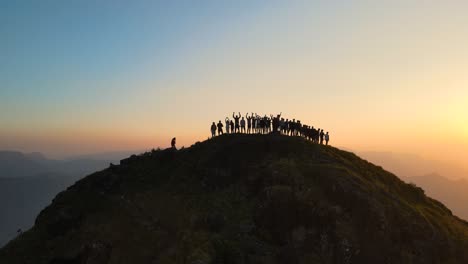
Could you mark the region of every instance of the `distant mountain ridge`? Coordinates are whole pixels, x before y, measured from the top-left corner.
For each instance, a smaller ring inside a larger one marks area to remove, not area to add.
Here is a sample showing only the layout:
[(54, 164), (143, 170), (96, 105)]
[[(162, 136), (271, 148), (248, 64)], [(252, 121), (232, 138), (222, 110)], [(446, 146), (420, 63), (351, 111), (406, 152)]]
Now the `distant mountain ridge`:
[(62, 160), (107, 160), (118, 161), (125, 158), (137, 153), (143, 153), (146, 151), (139, 149), (141, 150), (131, 150), (113, 151), (94, 153), (85, 154), (77, 155), (66, 157)]
[(436, 162), (424, 159), (416, 155), (387, 152), (360, 152), (361, 156), (375, 164), (381, 166), (385, 169), (394, 173), (406, 182), (411, 182), (423, 188), (428, 195), (443, 202), (458, 216), (464, 219), (468, 220), (468, 173), (461, 167), (441, 162)]
[(0, 151), (0, 178), (8, 178), (27, 177), (42, 173), (47, 172), (47, 168), (37, 160), (38, 154), (33, 154), (29, 156), (20, 152), (10, 151)]
[(104, 160), (100, 160), (87, 158), (64, 160), (47, 159), (43, 154), (38, 152), (32, 153), (24, 153), (13, 151), (0, 151), (0, 178), (9, 178), (28, 177), (35, 176), (46, 173), (58, 173), (71, 176), (76, 175), (83, 175), (88, 174), (105, 167), (111, 162), (115, 162), (119, 160), (108, 159)]
[(373, 163), (381, 166), (385, 169), (399, 176), (405, 177), (409, 177), (432, 174), (439, 174), (451, 179), (455, 179), (464, 178), (468, 180), (468, 169), (464, 168), (457, 164), (453, 164), (445, 162), (426, 159), (414, 154), (389, 152), (367, 151), (360, 151), (362, 152), (357, 152), (360, 156), (368, 160)]

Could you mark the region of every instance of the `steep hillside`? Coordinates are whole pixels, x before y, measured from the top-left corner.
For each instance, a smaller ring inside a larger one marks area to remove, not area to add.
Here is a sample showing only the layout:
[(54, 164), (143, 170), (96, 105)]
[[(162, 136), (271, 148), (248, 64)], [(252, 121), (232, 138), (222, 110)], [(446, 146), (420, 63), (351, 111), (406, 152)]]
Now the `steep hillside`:
[(361, 159), (353, 154), (330, 147), (315, 145), (302, 139), (282, 136), (238, 135), (226, 135), (177, 151), (170, 150), (156, 151), (124, 160), (121, 164), (90, 175), (57, 196), (52, 204), (40, 213), (34, 227), (0, 250), (0, 263), (205, 263), (468, 263), (468, 223), (454, 217), (444, 205), (425, 196), (422, 189), (406, 184), (390, 173)]

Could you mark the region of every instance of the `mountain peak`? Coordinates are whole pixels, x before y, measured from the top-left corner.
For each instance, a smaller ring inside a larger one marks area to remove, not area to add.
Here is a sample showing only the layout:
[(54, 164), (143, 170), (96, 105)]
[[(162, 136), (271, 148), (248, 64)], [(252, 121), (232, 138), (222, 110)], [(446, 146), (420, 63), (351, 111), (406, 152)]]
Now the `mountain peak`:
[(421, 188), (403, 182), (393, 175), (351, 153), (328, 146), (314, 144), (302, 138), (277, 135), (223, 135), (178, 151), (170, 149), (150, 152), (123, 160), (120, 164), (88, 176), (57, 196), (51, 205), (41, 212), (34, 227), (17, 238), (0, 251), (0, 263), (119, 263), (130, 259), (134, 263), (468, 263), (468, 224), (457, 218), (441, 203), (426, 196)]

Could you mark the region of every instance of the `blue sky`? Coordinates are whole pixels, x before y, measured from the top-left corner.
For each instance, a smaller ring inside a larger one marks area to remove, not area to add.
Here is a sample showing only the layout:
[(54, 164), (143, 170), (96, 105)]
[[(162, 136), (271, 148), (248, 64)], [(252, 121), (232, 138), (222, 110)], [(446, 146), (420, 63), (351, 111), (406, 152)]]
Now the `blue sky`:
[[(5, 40), (1, 47), (0, 75), (1, 93), (0, 102), (3, 107), (3, 119), (11, 122), (5, 126), (11, 127), (18, 126), (24, 129), (35, 123), (43, 124), (47, 119), (51, 123), (60, 123), (64, 117), (54, 118), (59, 110), (64, 116), (73, 115), (85, 109), (99, 111), (101, 106), (115, 103), (104, 98), (128, 98), (134, 96), (139, 88), (137, 83), (149, 79), (162, 79), (177, 75), (179, 70), (184, 67), (185, 57), (197, 52), (217, 41), (217, 36), (225, 34), (223, 27), (252, 14), (261, 9), (266, 1), (133, 1), (129, 6), (128, 1), (3, 1), (0, 5), (1, 33)], [(154, 87), (153, 91), (165, 88)]]
[[(177, 135), (181, 145), (189, 145), (198, 140), (206, 139), (212, 121), (222, 119), (233, 111), (266, 113), (282, 112), (310, 124), (330, 130), (333, 144), (359, 150), (403, 151), (443, 159), (462, 161), (458, 157), (468, 155), (468, 74), (468, 7), (464, 1), (305, 1), (84, 1), (1, 1), (0, 9), (0, 149), (14, 149), (24, 151), (41, 151), (56, 157), (102, 151), (151, 148), (157, 146), (167, 146), (172, 136)], [(443, 149), (451, 155), (437, 154)]]
[[(59, 85), (65, 83), (79, 83), (107, 80), (119, 76), (143, 75), (150, 70), (144, 67), (149, 65), (159, 67), (154, 73), (163, 72), (175, 67), (174, 63), (184, 59), (179, 57), (184, 55), (183, 49), (191, 45), (201, 45), (197, 39), (206, 37), (207, 31), (214, 30), (217, 23), (227, 23), (231, 20), (244, 16), (262, 6), (257, 1), (226, 1), (222, 5), (220, 1), (135, 1), (130, 5), (126, 1), (3, 1), (0, 11), (2, 36), (5, 36), (2, 47), (1, 76), (2, 87), (6, 89), (7, 95), (15, 99), (31, 96), (35, 100), (43, 95), (45, 100), (51, 95), (66, 93), (69, 85)], [(148, 57), (159, 61), (145, 61)]]

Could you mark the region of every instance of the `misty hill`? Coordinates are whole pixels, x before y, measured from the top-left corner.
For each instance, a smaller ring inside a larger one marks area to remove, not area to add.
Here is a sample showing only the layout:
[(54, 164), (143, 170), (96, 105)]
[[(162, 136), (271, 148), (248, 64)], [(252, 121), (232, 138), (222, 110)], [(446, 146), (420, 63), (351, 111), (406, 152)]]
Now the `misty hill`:
[(441, 161), (425, 159), (417, 155), (404, 153), (384, 152), (366, 151), (368, 152), (359, 152), (358, 154), (365, 159), (373, 163), (381, 166), (385, 169), (399, 176), (406, 177), (412, 177), (437, 173), (445, 176), (451, 179), (456, 179), (464, 177), (468, 179), (468, 171), (464, 168), (456, 164), (453, 164)]
[(381, 165), (385, 169), (394, 173), (407, 182), (412, 182), (426, 190), (429, 196), (441, 201), (458, 216), (468, 220), (468, 180), (468, 174), (464, 169), (452, 164), (428, 160), (422, 158), (416, 155), (387, 152), (360, 152), (361, 156), (375, 164)]
[(87, 154), (82, 155), (72, 156), (66, 159), (67, 160), (99, 160), (104, 161), (102, 160), (115, 161), (120, 161), (120, 160), (128, 157), (136, 153), (142, 153), (146, 151), (140, 150), (126, 150), (124, 151), (113, 151), (97, 153)]
[(88, 174), (108, 167), (110, 161), (104, 160), (81, 159), (71, 160), (53, 160), (46, 158), (42, 153), (23, 153), (11, 151), (0, 151), (0, 215), (0, 247), (13, 238), (14, 238), (18, 229), (28, 229), (33, 225), (35, 217), (45, 206), (49, 205), (53, 197), (81, 178)]
[(46, 158), (43, 154), (37, 152), (28, 154), (12, 151), (0, 151), (0, 178), (8, 178), (29, 177), (47, 173), (58, 173), (71, 176), (78, 175), (86, 175), (106, 167), (110, 162), (115, 161), (111, 159), (103, 159), (103, 160), (84, 158), (68, 160), (55, 160)]
[(33, 155), (29, 156), (25, 154), (19, 152), (9, 151), (0, 151), (0, 178), (7, 178), (26, 177), (42, 173), (47, 172), (47, 168), (40, 161), (41, 157), (37, 155)]
[(2, 246), (11, 239), (15, 237), (17, 229), (27, 229), (31, 227), (37, 214), (46, 206), (50, 204), (53, 197), (75, 182), (80, 177), (71, 177), (49, 173), (32, 177), (14, 178), (0, 178), (0, 211), (2, 216), (0, 219), (0, 246)]
[(93, 174), (81, 180), (57, 196), (51, 205), (44, 209), (36, 219), (35, 226), (0, 250), (0, 263), (62, 263), (315, 263), (468, 263), (468, 223), (455, 217), (443, 204), (426, 196), (421, 188), (405, 183), (393, 175), (351, 153), (330, 147), (315, 145), (300, 138), (272, 135), (226, 135), (177, 151), (169, 150), (155, 151), (123, 160), (121, 164)]
[(426, 190), (427, 194), (441, 201), (446, 205), (452, 210), (454, 214), (468, 221), (468, 181), (464, 179), (456, 180), (452, 180), (444, 177), (437, 174), (430, 174), (428, 175), (404, 178), (405, 181), (414, 183), (419, 186)]

